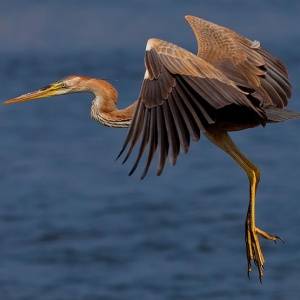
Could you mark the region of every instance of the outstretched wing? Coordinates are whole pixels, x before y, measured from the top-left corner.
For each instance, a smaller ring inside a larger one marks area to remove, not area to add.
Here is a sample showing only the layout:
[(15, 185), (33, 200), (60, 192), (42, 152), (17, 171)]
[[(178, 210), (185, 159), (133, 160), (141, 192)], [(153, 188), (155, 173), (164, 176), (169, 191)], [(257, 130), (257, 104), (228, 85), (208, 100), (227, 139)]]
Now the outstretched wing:
[(280, 108), (286, 106), (288, 100), (291, 96), (291, 86), (288, 79), (288, 75), (286, 67), (279, 60), (275, 58), (267, 51), (263, 49), (258, 41), (252, 41), (244, 37), (229, 29), (197, 17), (187, 16), (185, 18), (192, 28), (198, 43), (198, 56), (210, 63), (220, 70), (229, 78), (241, 86), (255, 90), (264, 107), (274, 106)]
[(174, 166), (181, 148), (185, 153), (189, 150), (190, 138), (197, 141), (200, 137), (200, 129), (204, 129), (209, 125), (214, 123), (216, 111), (226, 106), (231, 105), (243, 106), (254, 112), (264, 122), (265, 115), (258, 105), (259, 101), (246, 92), (241, 90), (229, 79), (214, 67), (195, 55), (173, 44), (156, 39), (150, 39), (147, 44), (145, 58), (146, 70), (140, 93), (136, 110), (125, 142), (119, 156), (128, 148), (124, 161), (126, 161), (137, 144), (140, 144), (136, 160), (129, 174), (134, 172), (146, 149), (148, 146), (148, 153), (142, 178), (146, 175), (155, 152), (159, 151), (159, 161), (157, 173), (160, 176), (168, 156)]

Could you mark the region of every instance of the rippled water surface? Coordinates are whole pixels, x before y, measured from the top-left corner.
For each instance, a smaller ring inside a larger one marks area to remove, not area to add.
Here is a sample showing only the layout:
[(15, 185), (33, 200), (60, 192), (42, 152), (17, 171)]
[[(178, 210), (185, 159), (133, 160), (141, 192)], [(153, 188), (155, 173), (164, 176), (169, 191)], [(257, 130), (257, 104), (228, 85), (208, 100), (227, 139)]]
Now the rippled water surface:
[[(156, 177), (153, 172), (142, 182), (137, 176), (127, 177), (128, 167), (114, 161), (127, 130), (106, 128), (90, 120), (89, 111), (91, 102), (90, 95), (65, 96), (33, 103), (0, 108), (0, 165), (0, 299), (11, 300), (31, 299), (74, 300), (154, 299), (161, 300), (240, 299), (298, 299), (300, 291), (299, 283), (300, 269), (300, 206), (299, 202), (300, 186), (300, 122), (292, 122), (244, 131), (232, 135), (236, 142), (262, 170), (262, 180), (258, 194), (257, 221), (260, 226), (281, 236), (287, 243), (274, 245), (263, 241), (266, 258), (266, 275), (262, 285), (258, 283), (257, 274), (251, 274), (251, 280), (247, 280), (244, 241), (244, 221), (248, 199), (247, 177), (231, 160), (203, 137), (200, 143), (193, 145), (188, 156), (182, 155), (176, 167), (168, 167), (162, 177)], [(43, 86), (68, 74), (81, 74), (101, 77), (111, 81), (120, 91), (120, 107), (136, 99), (144, 70), (143, 57), (145, 43), (148, 37), (160, 37), (180, 44), (190, 49), (195, 49), (194, 38), (182, 19), (185, 14), (198, 15), (234, 28), (252, 38), (263, 41), (263, 45), (282, 57), (288, 65), (295, 88), (291, 107), (300, 110), (300, 39), (299, 18), (300, 6), (298, 1), (157, 1), (81, 1), (0, 1), (0, 64), (1, 100)]]

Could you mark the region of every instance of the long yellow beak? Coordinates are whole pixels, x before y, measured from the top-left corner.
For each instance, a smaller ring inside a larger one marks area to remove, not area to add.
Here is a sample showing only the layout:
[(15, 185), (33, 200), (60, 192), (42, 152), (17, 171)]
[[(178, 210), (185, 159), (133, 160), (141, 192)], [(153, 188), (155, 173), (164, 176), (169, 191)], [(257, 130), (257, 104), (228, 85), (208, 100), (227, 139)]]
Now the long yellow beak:
[(64, 94), (68, 92), (68, 90), (63, 82), (57, 82), (40, 89), (36, 91), (25, 94), (22, 95), (15, 98), (7, 99), (9, 100), (4, 101), (4, 104), (9, 105), (9, 104), (25, 102), (37, 99), (60, 95)]

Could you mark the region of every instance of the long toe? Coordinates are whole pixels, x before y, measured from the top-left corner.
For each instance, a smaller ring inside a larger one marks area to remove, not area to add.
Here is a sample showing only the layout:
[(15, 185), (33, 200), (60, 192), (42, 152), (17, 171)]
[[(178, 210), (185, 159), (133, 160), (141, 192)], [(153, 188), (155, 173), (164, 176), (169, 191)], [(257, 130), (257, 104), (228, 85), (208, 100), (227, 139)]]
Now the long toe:
[(259, 237), (262, 237), (268, 240), (274, 241), (275, 242), (279, 240), (283, 242), (281, 238), (277, 236), (264, 231), (259, 228), (255, 227), (251, 227), (249, 222), (247, 222), (246, 225), (245, 239), (246, 243), (246, 250), (248, 265), (248, 276), (252, 269), (252, 264), (253, 262), (256, 266), (258, 270), (260, 282), (261, 281), (264, 274), (264, 267), (265, 261), (262, 249), (260, 243)]
[(258, 269), (258, 273), (260, 281), (262, 281), (262, 279), (264, 272), (264, 263), (265, 261), (262, 249), (260, 244), (259, 237), (258, 232), (257, 234), (256, 228), (251, 228), (247, 226), (246, 235), (246, 248), (247, 252), (248, 268), (248, 276), (252, 269), (252, 263), (254, 263)]
[(271, 234), (267, 232), (260, 229), (261, 228), (256, 228), (256, 233), (262, 237), (268, 240), (274, 241), (275, 242), (279, 240), (283, 242), (283, 241), (279, 236)]

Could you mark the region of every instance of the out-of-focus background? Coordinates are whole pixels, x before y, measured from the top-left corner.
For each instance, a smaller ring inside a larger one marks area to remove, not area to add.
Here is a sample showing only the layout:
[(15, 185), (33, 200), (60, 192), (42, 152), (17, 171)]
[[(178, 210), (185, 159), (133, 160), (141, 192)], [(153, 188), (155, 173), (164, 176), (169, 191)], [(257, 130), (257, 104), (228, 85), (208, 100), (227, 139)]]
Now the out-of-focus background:
[[(259, 226), (282, 237), (287, 243), (274, 245), (266, 241), (262, 241), (266, 257), (266, 270), (263, 285), (259, 285), (255, 271), (247, 280), (244, 241), (244, 220), (248, 203), (248, 185), (246, 176), (228, 157), (204, 138), (192, 147), (188, 156), (181, 156), (176, 167), (168, 167), (162, 177), (156, 177), (153, 172), (142, 182), (138, 176), (127, 177), (128, 167), (114, 161), (127, 130), (106, 128), (90, 120), (89, 115), (91, 100), (89, 95), (80, 94), (0, 108), (0, 196), (0, 298), (7, 300), (35, 299), (68, 300), (155, 299), (159, 300), (238, 299), (299, 299), (300, 255), (300, 122), (295, 121), (231, 134), (238, 145), (262, 170), (262, 180), (257, 199), (257, 221)], [(124, 106), (136, 99), (144, 72), (143, 57), (147, 38), (156, 37), (169, 40), (195, 52), (196, 46), (193, 35), (183, 18), (187, 14), (196, 15), (230, 27), (262, 43), (288, 65), (295, 89), (290, 107), (300, 110), (300, 50), (299, 1), (176, 0), (46, 1), (4, 1), (0, 0), (0, 99), (5, 99), (38, 88), (69, 74), (81, 74), (101, 77), (110, 81), (120, 90), (120, 106)]]

